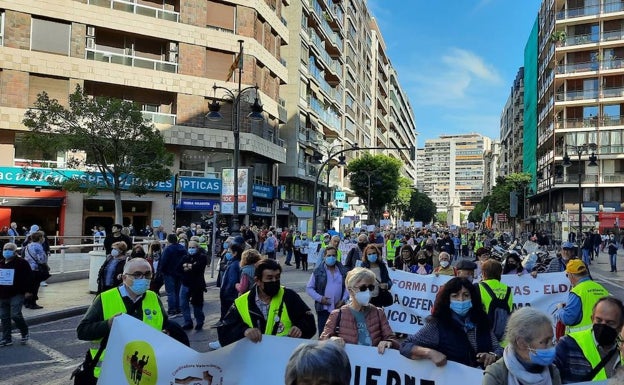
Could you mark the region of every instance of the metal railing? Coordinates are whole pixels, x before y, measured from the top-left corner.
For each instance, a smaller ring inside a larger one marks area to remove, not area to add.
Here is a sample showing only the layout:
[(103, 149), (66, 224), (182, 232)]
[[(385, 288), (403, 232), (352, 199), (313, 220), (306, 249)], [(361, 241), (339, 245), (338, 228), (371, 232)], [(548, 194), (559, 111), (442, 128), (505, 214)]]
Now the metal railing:
[(86, 59), (91, 60), (124, 65), (134, 67), (149, 69), (173, 73), (177, 73), (178, 65), (177, 63), (150, 59), (129, 55), (121, 54), (88, 48), (86, 50)]
[(149, 111), (141, 111), (144, 118), (151, 121), (156, 124), (164, 124), (175, 125), (176, 121), (177, 115), (173, 114), (169, 114)]
[(55, 168), (64, 168), (66, 165), (65, 161), (41, 160), (34, 160), (28, 159), (14, 158), (14, 166), (21, 167), (32, 167)]
[(130, 1), (122, 0), (88, 0), (86, 4), (102, 6), (108, 6), (112, 9), (123, 11), (140, 15), (172, 21), (179, 22), (179, 12), (171, 11), (139, 4)]

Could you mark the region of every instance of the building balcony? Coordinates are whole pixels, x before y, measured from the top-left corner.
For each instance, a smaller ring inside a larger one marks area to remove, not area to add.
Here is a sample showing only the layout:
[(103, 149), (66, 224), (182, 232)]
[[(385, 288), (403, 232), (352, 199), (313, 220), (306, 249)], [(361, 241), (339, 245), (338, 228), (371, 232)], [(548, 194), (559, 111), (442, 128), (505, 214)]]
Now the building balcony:
[(310, 162), (299, 162), (298, 165), (298, 174), (299, 176), (310, 177), (316, 178), (318, 170), (317, 165)]
[(173, 73), (177, 73), (178, 63), (144, 58), (132, 55), (121, 54), (108, 51), (86, 48), (86, 59), (91, 60), (110, 63), (119, 64), (127, 66), (161, 71)]
[(591, 61), (589, 62), (585, 62), (573, 63), (562, 65), (558, 65), (556, 68), (556, 74), (566, 74), (582, 72), (586, 72), (597, 71), (601, 64), (597, 61)]
[(142, 116), (143, 114), (144, 119), (148, 120), (156, 124), (175, 125), (176, 121), (177, 115), (173, 114), (169, 114), (149, 111), (142, 111)]
[(179, 22), (179, 12), (135, 3), (134, 1), (122, 0), (87, 0), (87, 4), (108, 7), (112, 9), (160, 19)]
[(586, 118), (570, 118), (558, 121), (557, 120), (556, 127), (558, 129), (568, 129), (585, 128), (606, 127), (619, 126), (624, 125), (624, 116), (605, 116), (601, 118), (596, 117)]
[[(586, 175), (588, 174), (581, 175), (581, 184), (603, 184), (620, 183), (624, 182), (624, 173), (612, 173), (614, 174), (596, 175)], [(579, 177), (578, 174), (568, 174), (570, 175), (555, 176), (554, 180), (555, 184), (569, 184), (578, 185), (579, 181)]]
[[(592, 5), (588, 6), (575, 8), (570, 8), (562, 10), (556, 13), (556, 20), (564, 20), (568, 19), (588, 16), (592, 16), (600, 14), (600, 5)], [(615, 12), (614, 10), (610, 12)]]

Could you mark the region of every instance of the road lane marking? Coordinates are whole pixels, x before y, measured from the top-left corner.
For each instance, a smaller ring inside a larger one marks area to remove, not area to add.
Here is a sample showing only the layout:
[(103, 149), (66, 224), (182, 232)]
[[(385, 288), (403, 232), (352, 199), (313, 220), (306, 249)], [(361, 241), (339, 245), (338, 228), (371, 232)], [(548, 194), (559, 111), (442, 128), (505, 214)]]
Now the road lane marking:
[(59, 363), (65, 363), (73, 361), (73, 359), (54, 349), (35, 340), (31, 339), (28, 343), (29, 345), (43, 353), (51, 358), (55, 361)]
[(52, 364), (57, 362), (54, 360), (43, 360), (41, 361), (34, 361), (24, 362), (12, 364), (1, 365), (0, 368), (13, 368), (38, 364)]

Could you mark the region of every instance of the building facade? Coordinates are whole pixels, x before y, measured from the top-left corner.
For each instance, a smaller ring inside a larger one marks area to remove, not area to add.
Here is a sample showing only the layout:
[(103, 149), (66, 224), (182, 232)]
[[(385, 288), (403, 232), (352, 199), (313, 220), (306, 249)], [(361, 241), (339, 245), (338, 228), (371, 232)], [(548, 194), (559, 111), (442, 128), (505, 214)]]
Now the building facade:
[[(251, 90), (240, 97), (242, 111), (240, 129), (240, 167), (251, 169), (254, 197), (243, 219), (246, 223), (269, 223), (275, 215), (274, 192), (277, 181), (277, 165), (286, 162), (286, 153), (279, 135), (279, 125), (285, 123), (286, 115), (280, 95), (280, 86), (288, 81), (288, 72), (281, 54), (282, 48), (289, 43), (289, 33), (283, 14), (290, 1), (285, 0), (234, 2), (203, 0), (178, 0), (125, 2), (114, 0), (27, 0), (18, 2), (2, 0), (0, 4), (1, 35), (0, 110), (0, 137), (3, 199), (7, 199), (0, 222), (4, 224), (10, 219), (21, 224), (37, 223), (50, 234), (85, 235), (96, 224), (108, 226), (114, 221), (112, 193), (103, 192), (91, 198), (78, 194), (67, 194), (40, 186), (34, 190), (28, 178), (14, 177), (23, 166), (64, 169), (68, 154), (30, 153), (22, 144), (22, 117), (42, 90), (63, 103), (79, 84), (88, 95), (115, 97), (136, 102), (163, 134), (169, 150), (176, 155), (172, 171), (181, 177), (182, 200), (176, 202), (179, 222), (204, 221), (213, 213), (212, 206), (219, 203), (222, 168), (231, 166), (233, 154), (232, 106), (226, 93), (213, 93), (213, 85), (235, 90), (239, 81), (235, 61), (241, 39), (244, 44), (242, 87), (258, 85), (259, 94)], [(137, 228), (160, 223), (170, 230), (172, 224), (172, 200), (167, 197), (175, 187), (172, 180), (141, 198), (124, 193), (124, 222)], [(265, 122), (255, 123), (245, 118), (249, 103), (257, 96), (264, 106)], [(222, 122), (209, 122), (205, 116), (213, 97), (222, 100)]]
[(459, 202), (461, 212), (467, 215), (484, 196), (483, 192), (485, 168), (484, 153), (491, 148), (491, 139), (478, 134), (465, 134), (463, 135), (447, 135), (431, 140), (426, 141), (422, 158), (423, 176), (423, 188), (422, 192), (428, 195), (436, 205), (439, 212), (446, 212), (449, 204)]
[[(528, 44), (536, 53), (535, 61), (525, 53), (525, 80), (528, 63), (536, 85), (535, 97), (530, 98), (530, 106), (536, 110), (535, 136), (536, 142), (535, 168), (537, 194), (531, 198), (530, 221), (532, 226), (552, 230), (557, 238), (566, 238), (570, 232), (579, 233), (579, 219), (581, 219), (583, 232), (599, 227), (603, 230), (620, 231), (617, 219), (623, 211), (624, 162), (622, 158), (624, 126), (622, 108), (624, 101), (624, 67), (621, 62), (624, 55), (624, 5), (620, 2), (601, 0), (587, 1), (547, 0), (542, 2), (538, 17)], [(579, 204), (583, 213), (579, 218)], [(525, 134), (524, 146), (528, 145)], [(525, 113), (525, 132), (527, 118)]]
[(524, 68), (521, 67), (518, 72), (511, 88), (510, 94), (502, 111), (500, 121), (500, 149), (501, 147), (499, 176), (505, 176), (514, 173), (519, 173), (523, 171), (523, 145), (524, 119)]

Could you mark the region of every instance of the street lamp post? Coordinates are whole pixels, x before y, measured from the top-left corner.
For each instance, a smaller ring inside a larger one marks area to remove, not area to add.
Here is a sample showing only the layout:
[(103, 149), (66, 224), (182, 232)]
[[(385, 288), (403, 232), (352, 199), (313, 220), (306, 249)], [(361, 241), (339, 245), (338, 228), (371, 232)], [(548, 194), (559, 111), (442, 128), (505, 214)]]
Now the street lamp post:
[(582, 187), (582, 177), (581, 158), (584, 152), (590, 154), (588, 158), (590, 162), (588, 165), (592, 167), (597, 166), (596, 162), (597, 158), (595, 154), (596, 144), (594, 143), (587, 143), (589, 144), (577, 145), (565, 145), (565, 153), (563, 159), (563, 166), (567, 167), (571, 166), (571, 159), (568, 154), (568, 150), (575, 152), (578, 158), (578, 225), (579, 223), (577, 238), (578, 252), (577, 256), (581, 257), (582, 222), (582, 204), (583, 200)]
[(367, 224), (371, 225), (371, 177), (374, 173), (376, 171), (362, 170), (357, 171), (366, 175), (368, 179), (367, 202), (367, 207), (368, 213), (367, 220)]
[(220, 112), (220, 105), (216, 98), (216, 89), (222, 90), (231, 97), (234, 108), (233, 109), (232, 129), (234, 141), (233, 170), (233, 176), (234, 180), (233, 189), (233, 213), (231, 229), (232, 234), (238, 234), (240, 230), (239, 216), (238, 177), (240, 152), (240, 128), (241, 98), (246, 91), (255, 90), (255, 98), (254, 102), (251, 106), (251, 112), (246, 116), (255, 121), (264, 121), (264, 116), (262, 115), (263, 107), (259, 102), (258, 85), (242, 88), (243, 56), (243, 40), (238, 40), (239, 46), (239, 52), (236, 57), (238, 61), (237, 65), (238, 69), (238, 87), (236, 92), (224, 87), (213, 85), (213, 89), (214, 97), (212, 102), (209, 106), (209, 112), (205, 117), (211, 121), (221, 121), (223, 117)]

